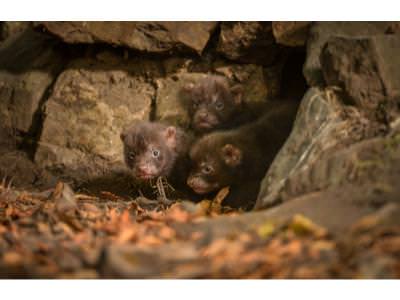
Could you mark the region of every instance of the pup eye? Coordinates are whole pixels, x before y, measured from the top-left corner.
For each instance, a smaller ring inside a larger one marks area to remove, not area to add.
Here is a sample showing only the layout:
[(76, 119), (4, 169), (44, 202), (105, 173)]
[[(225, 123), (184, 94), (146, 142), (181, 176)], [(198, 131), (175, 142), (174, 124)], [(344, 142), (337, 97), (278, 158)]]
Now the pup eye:
[(156, 158), (159, 157), (160, 153), (160, 151), (158, 150), (153, 150), (152, 152), (152, 156)]
[(208, 166), (204, 166), (202, 170), (204, 174), (209, 174), (213, 171), (212, 167)]
[(133, 160), (135, 157), (136, 153), (132, 151), (131, 153), (130, 151), (128, 155), (129, 159)]
[(222, 110), (224, 107), (224, 103), (222, 102), (216, 102), (215, 106), (217, 110)]

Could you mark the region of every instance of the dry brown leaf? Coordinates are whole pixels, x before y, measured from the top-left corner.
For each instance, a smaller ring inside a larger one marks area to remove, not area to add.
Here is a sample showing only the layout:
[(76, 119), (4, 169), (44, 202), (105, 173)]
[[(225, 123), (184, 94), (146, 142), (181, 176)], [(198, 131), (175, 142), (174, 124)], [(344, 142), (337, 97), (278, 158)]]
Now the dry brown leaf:
[(117, 242), (120, 243), (126, 243), (126, 242), (134, 240), (137, 236), (138, 232), (138, 230), (135, 226), (131, 226), (129, 227), (124, 227), (119, 233), (116, 239)]
[(216, 240), (215, 240), (208, 246), (203, 249), (202, 254), (202, 255), (207, 256), (213, 256), (218, 255), (222, 253), (227, 250), (228, 243), (226, 239), (218, 239)]
[(165, 240), (170, 240), (176, 237), (176, 231), (170, 227), (166, 226), (164, 226), (160, 229), (159, 234), (159, 236)]
[(191, 238), (190, 239), (194, 241), (196, 241), (202, 239), (204, 236), (204, 234), (205, 233), (196, 231), (191, 234)]
[(4, 264), (9, 265), (18, 265), (22, 264), (23, 260), (23, 256), (21, 254), (11, 251), (4, 253), (3, 256), (2, 261), (3, 259)]
[(168, 209), (167, 214), (168, 219), (181, 223), (187, 222), (191, 219), (191, 215), (186, 211), (182, 209), (179, 205), (180, 204), (174, 204)]
[(138, 244), (148, 246), (158, 246), (164, 243), (163, 242), (163, 241), (159, 238), (153, 235), (148, 235), (142, 238), (138, 241)]

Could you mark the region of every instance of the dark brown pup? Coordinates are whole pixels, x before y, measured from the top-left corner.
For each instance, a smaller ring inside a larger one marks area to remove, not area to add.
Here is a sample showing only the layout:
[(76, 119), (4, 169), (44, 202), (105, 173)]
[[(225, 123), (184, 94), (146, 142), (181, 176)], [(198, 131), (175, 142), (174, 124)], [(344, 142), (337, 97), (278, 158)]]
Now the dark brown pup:
[(192, 167), (187, 183), (190, 188), (198, 194), (205, 194), (216, 191), (225, 186), (231, 186), (231, 190), (246, 186), (250, 183), (257, 183), (257, 187), (265, 174), (270, 164), (290, 133), (297, 109), (297, 103), (287, 102), (284, 103), (278, 103), (255, 122), (240, 127), (236, 129), (225, 131), (219, 131), (205, 135), (194, 144), (190, 151), (190, 156)]
[(187, 156), (191, 141), (189, 137), (184, 131), (177, 127), (154, 122), (144, 121), (138, 121), (131, 125), (121, 133), (121, 137), (124, 147), (124, 157), (126, 165), (132, 170), (134, 177), (143, 180), (148, 180), (162, 176), (166, 177), (170, 177), (172, 173), (177, 173), (184, 163), (185, 158), (187, 161)]
[(227, 129), (237, 126), (243, 113), (244, 104), (242, 100), (242, 87), (238, 85), (231, 87), (225, 77), (216, 75), (208, 75), (195, 83), (190, 83), (182, 89), (182, 95), (187, 101), (187, 106), (191, 121), (191, 126), (194, 131), (199, 134), (203, 134), (218, 129)]

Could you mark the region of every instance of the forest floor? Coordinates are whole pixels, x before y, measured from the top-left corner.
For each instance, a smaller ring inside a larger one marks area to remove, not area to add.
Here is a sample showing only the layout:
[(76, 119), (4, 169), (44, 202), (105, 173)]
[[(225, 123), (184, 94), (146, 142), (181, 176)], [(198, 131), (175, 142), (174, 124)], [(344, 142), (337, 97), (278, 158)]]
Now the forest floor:
[(285, 220), (265, 220), (257, 226), (247, 226), (244, 217), (250, 214), (222, 207), (221, 203), (229, 190), (223, 189), (215, 199), (202, 201), (196, 204), (184, 201), (167, 205), (144, 198), (125, 199), (108, 192), (95, 197), (83, 194), (75, 194), (67, 184), (59, 183), (54, 189), (40, 193), (30, 193), (9, 188), (4, 184), (0, 186), (0, 277), (5, 278), (400, 278), (400, 226), (377, 226), (376, 217), (368, 216), (361, 219), (344, 234), (337, 235), (299, 213)]

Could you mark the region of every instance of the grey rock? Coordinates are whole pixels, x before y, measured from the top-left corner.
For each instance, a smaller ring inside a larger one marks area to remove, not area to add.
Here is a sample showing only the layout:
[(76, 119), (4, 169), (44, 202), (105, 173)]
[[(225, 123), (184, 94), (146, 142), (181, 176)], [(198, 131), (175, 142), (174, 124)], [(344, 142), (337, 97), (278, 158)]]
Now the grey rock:
[[(311, 88), (305, 95), (301, 103), (292, 132), (284, 145), (274, 160), (261, 184), (260, 192), (257, 199), (256, 208), (262, 208), (270, 206), (287, 199), (289, 196), (284, 197), (287, 188), (292, 182), (296, 183), (296, 179), (301, 180), (300, 174), (305, 175), (302, 172), (308, 171), (311, 165), (319, 163), (323, 154), (329, 151), (336, 151), (363, 139), (377, 135), (380, 129), (378, 125), (373, 124), (366, 119), (362, 114), (353, 107), (349, 106), (344, 106), (340, 99), (332, 90), (328, 89)], [(291, 197), (302, 194), (299, 192), (295, 193), (288, 193)], [(319, 183), (322, 179), (315, 176), (314, 180)], [(311, 188), (303, 190), (304, 192), (312, 190)]]
[(152, 64), (145, 61), (139, 62), (126, 62), (120, 61), (118, 65), (94, 61), (86, 60), (73, 62), (58, 78), (52, 93), (45, 106), (45, 118), (38, 148), (35, 157), (35, 162), (45, 168), (60, 176), (77, 180), (84, 180), (107, 173), (111, 168), (122, 166), (122, 144), (120, 140), (120, 133), (124, 127), (134, 120), (149, 120), (152, 99), (155, 95), (155, 91), (152, 85), (144, 80), (142, 75), (150, 71)]
[(221, 61), (216, 61), (213, 65), (214, 72), (224, 75), (233, 82), (242, 84), (243, 88), (243, 100), (247, 102), (250, 106), (258, 107), (275, 98), (279, 95), (281, 82), (280, 81), (283, 65), (283, 61), (279, 61), (275, 64), (273, 66), (265, 67), (253, 64), (234, 64)]
[(56, 48), (58, 43), (39, 33), (28, 30), (12, 37), (0, 46), (0, 122), (3, 126), (13, 128), (26, 133), (33, 126), (34, 116), (40, 107), (40, 103), (46, 96), (46, 92), (65, 63), (61, 53)]
[(0, 41), (3, 41), (12, 36), (22, 32), (26, 30), (32, 26), (32, 22), (24, 21), (5, 21), (0, 23)]
[(309, 28), (310, 28), (311, 22), (307, 21), (273, 21), (272, 24), (273, 33), (276, 41), (279, 44), (292, 47), (300, 47), (305, 46), (307, 41)]
[(325, 22), (313, 22), (310, 29), (307, 44), (307, 56), (305, 64), (304, 63), (303, 73), (307, 81), (310, 86), (319, 86), (324, 85), (323, 75), (321, 70), (320, 57), (321, 51), (326, 42), (333, 36), (350, 37), (362, 37), (383, 34), (389, 31), (397, 22), (352, 22), (348, 21), (344, 22), (343, 21), (337, 22)]
[(217, 26), (217, 22), (114, 22), (40, 22), (47, 30), (63, 39), (66, 43), (106, 43), (114, 45), (125, 46), (134, 49), (149, 52), (164, 52), (184, 48), (190, 49), (200, 54), (204, 49), (213, 31)]
[(52, 187), (56, 182), (56, 178), (48, 172), (34, 164), (24, 152), (15, 150), (13, 151), (9, 151), (1, 154), (0, 159), (0, 178), (5, 180), (11, 183), (13, 187), (14, 187), (32, 190), (43, 190)]
[(397, 58), (400, 51), (400, 37), (397, 35), (379, 35), (362, 38), (350, 38), (336, 37), (329, 39), (322, 51), (321, 56), (321, 66), (325, 81), (328, 85), (341, 87), (344, 93), (351, 103), (365, 111), (370, 118), (379, 120), (384, 123), (388, 123), (392, 121), (399, 115), (400, 105), (400, 59)]
[(272, 30), (272, 26), (271, 22), (241, 22), (223, 22), (221, 25), (221, 31), (217, 47), (217, 51), (219, 52), (229, 59), (245, 63), (267, 65), (272, 64), (276, 59), (278, 54), (279, 48), (275, 42)]

